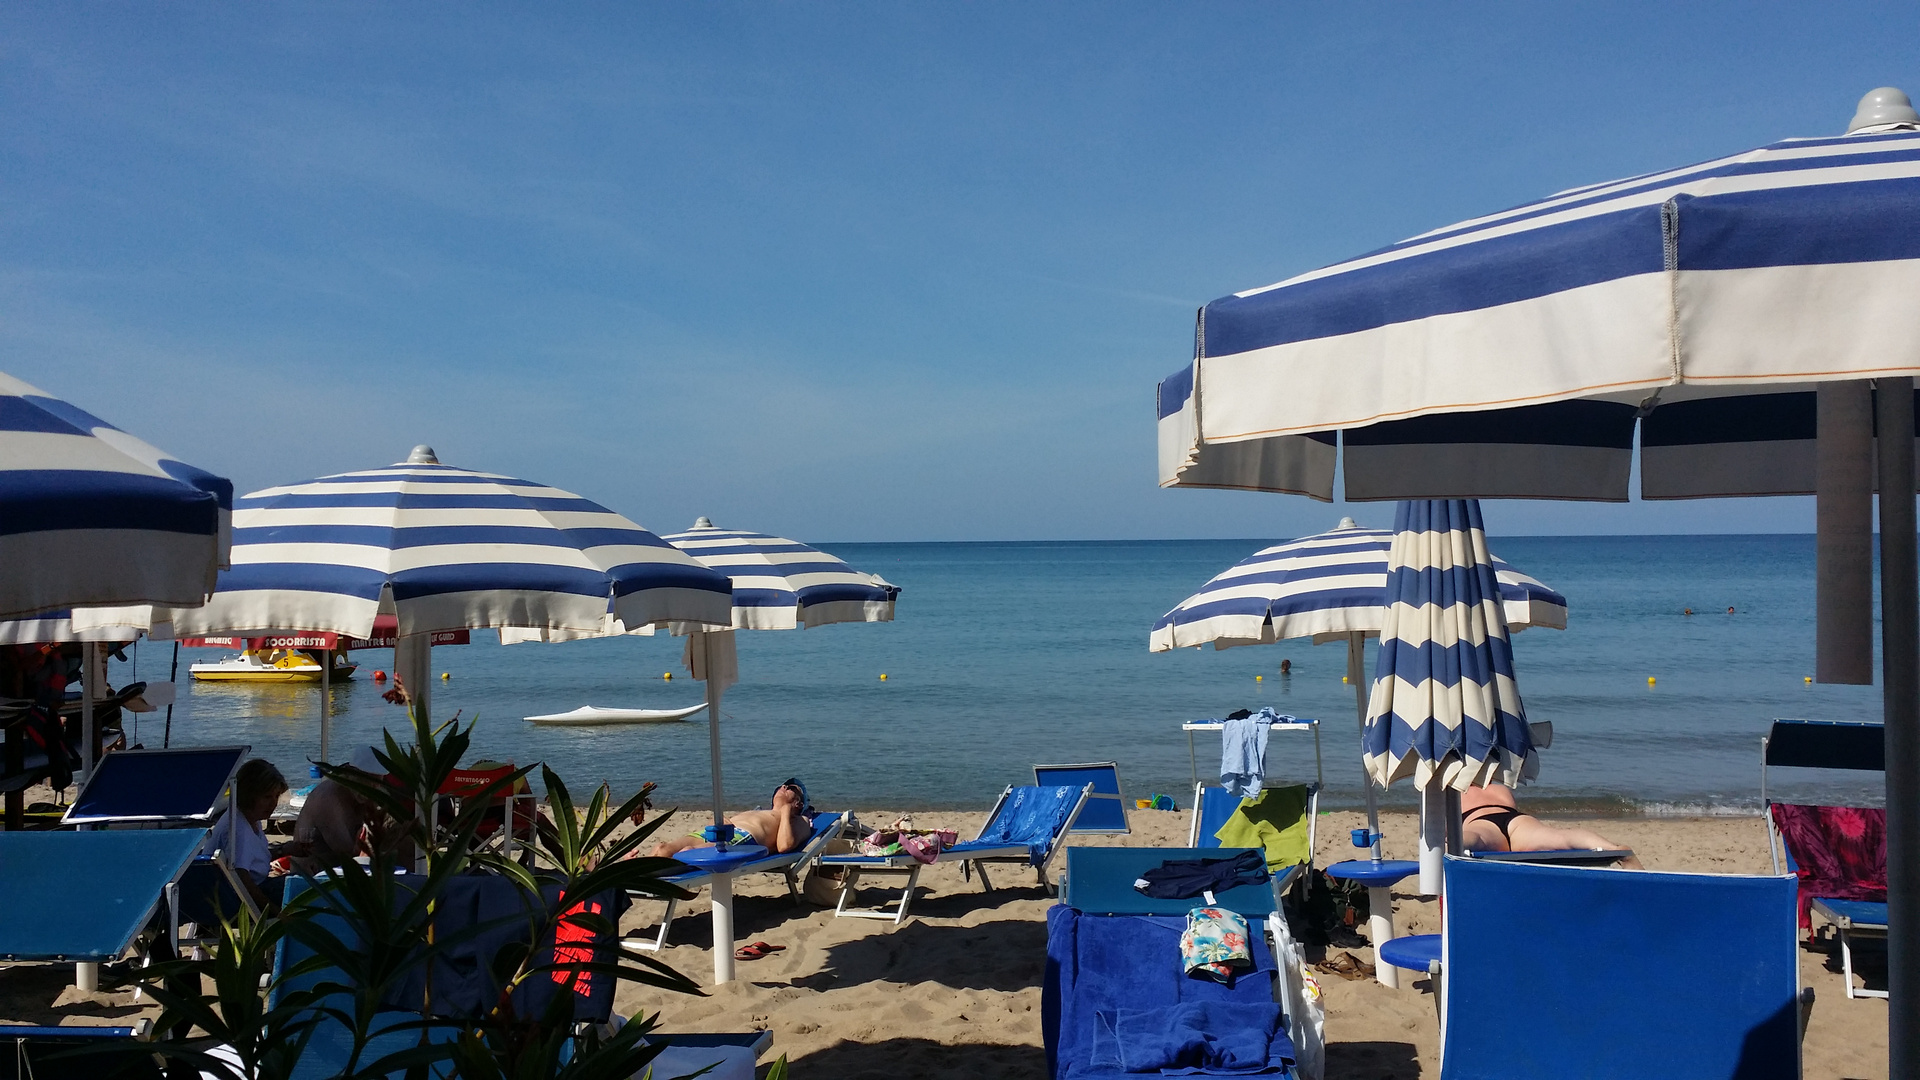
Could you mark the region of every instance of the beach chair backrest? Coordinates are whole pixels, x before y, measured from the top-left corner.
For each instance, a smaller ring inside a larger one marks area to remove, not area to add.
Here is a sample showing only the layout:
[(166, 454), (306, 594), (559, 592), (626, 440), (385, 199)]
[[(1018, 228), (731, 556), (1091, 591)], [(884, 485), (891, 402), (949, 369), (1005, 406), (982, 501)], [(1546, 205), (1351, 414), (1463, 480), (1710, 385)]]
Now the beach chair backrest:
[(1798, 719), (1775, 719), (1762, 741), (1761, 795), (1774, 871), (1794, 868), (1794, 860), (1785, 843), (1772, 810), (1773, 802), (1768, 786), (1769, 769), (1782, 767), (1884, 772), (1884, 725), (1876, 723)]
[(1129, 833), (1130, 829), (1116, 761), (1034, 766), (1035, 784), (1039, 786), (1065, 785), (1077, 788), (1093, 784), (1093, 795), (1070, 829), (1075, 833)]
[[(1448, 857), (1445, 870), (1442, 1080), (1527, 1076), (1644, 1077), (1648, 1075), (1796, 1079), (1799, 1075), (1798, 959), (1794, 877), (1677, 874), (1481, 861)], [(1686, 972), (1690, 990), (1682, 1004), (1673, 994), (1675, 972)], [(1675, 919), (1675, 912), (1700, 912), (1702, 919)]]
[(1188, 842), (1192, 847), (1212, 847), (1218, 844), (1215, 834), (1237, 809), (1242, 801), (1240, 797), (1229, 792), (1223, 787), (1202, 783), (1195, 786), (1193, 798), (1193, 813)]
[(64, 824), (207, 822), (214, 816), (233, 777), (250, 752), (249, 745), (122, 751), (104, 756), (62, 819)]
[(1007, 846), (1026, 845), (1036, 863), (1047, 859), (1059, 837), (1066, 832), (1075, 816), (1088, 800), (1087, 788), (1062, 785), (1034, 786), (1016, 786), (1006, 788), (976, 840)]

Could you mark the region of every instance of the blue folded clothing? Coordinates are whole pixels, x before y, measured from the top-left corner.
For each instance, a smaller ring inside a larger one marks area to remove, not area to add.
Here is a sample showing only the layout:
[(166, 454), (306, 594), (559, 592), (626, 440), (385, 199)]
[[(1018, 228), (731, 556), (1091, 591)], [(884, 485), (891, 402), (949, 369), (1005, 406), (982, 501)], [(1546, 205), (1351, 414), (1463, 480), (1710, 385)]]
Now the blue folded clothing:
[(1284, 1037), (1274, 1042), (1283, 1015), (1278, 1004), (1270, 1002), (1191, 1001), (1168, 1007), (1099, 1011), (1090, 1063), (1136, 1073), (1157, 1072), (1169, 1074), (1248, 1075), (1284, 1070), (1292, 1046)]

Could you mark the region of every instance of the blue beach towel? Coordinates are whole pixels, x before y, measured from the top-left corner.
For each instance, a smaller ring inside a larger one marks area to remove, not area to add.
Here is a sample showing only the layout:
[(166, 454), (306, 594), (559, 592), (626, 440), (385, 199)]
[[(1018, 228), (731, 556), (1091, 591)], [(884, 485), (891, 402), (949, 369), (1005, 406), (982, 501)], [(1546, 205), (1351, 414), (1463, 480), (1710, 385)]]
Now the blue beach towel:
[(971, 851), (1024, 845), (1028, 847), (1030, 860), (1036, 865), (1045, 859), (1054, 839), (1065, 826), (1068, 816), (1080, 799), (1081, 789), (1069, 786), (1015, 786), (997, 815), (976, 840), (957, 844), (945, 850), (960, 853)]
[(1248, 717), (1224, 720), (1222, 734), (1221, 784), (1228, 792), (1243, 799), (1259, 795), (1265, 775), (1264, 759), (1271, 723), (1277, 718), (1269, 707)]
[(1279, 1063), (1271, 1060), (1271, 1049), (1283, 1016), (1277, 1002), (1198, 1001), (1151, 1009), (1121, 1008), (1097, 1013), (1090, 1064), (1097, 1068), (1118, 1068), (1129, 1073), (1154, 1072), (1179, 1075), (1250, 1075), (1274, 1071)]

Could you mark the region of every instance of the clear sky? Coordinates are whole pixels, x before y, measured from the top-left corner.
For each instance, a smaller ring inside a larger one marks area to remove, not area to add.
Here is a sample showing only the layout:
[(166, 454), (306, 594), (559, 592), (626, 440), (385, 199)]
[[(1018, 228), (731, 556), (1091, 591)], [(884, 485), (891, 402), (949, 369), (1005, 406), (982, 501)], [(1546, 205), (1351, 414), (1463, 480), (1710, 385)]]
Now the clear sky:
[[(1573, 186), (1733, 153), (1783, 137), (1841, 133), (1860, 94), (1885, 83), (1920, 93), (1920, 10), (1910, 4), (1101, 4), (8, 4), (0, 14), (0, 366), (248, 489), (391, 462), (426, 441), (448, 462), (577, 490), (661, 532), (708, 514), (719, 523), (822, 541), (1289, 536), (1330, 526), (1343, 510), (1295, 497), (1156, 488), (1153, 384), (1191, 357), (1193, 311), (1203, 303), (1457, 220)], [(1486, 510), (1495, 533), (1812, 531), (1810, 499), (1615, 506), (1503, 502)], [(1363, 522), (1390, 525), (1391, 507), (1362, 506)]]

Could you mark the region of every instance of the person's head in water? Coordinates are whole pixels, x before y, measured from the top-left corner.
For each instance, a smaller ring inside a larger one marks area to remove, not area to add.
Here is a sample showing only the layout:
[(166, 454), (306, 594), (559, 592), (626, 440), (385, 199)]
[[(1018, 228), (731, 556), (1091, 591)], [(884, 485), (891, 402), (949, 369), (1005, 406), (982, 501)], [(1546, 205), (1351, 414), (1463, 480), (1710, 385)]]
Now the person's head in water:
[(1290, 674), (1291, 668), (1291, 663), (1290, 659), (1283, 659), (1280, 664), (1279, 670), (1282, 675)]

